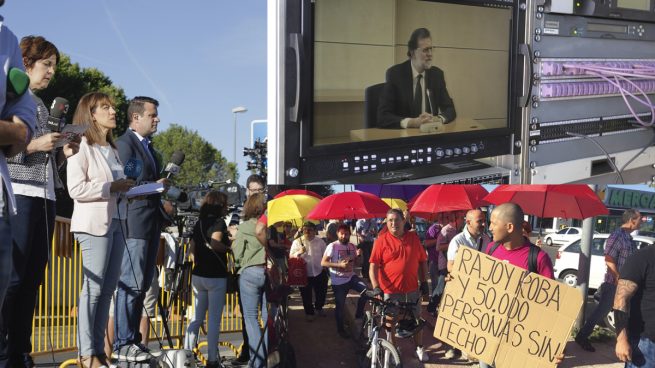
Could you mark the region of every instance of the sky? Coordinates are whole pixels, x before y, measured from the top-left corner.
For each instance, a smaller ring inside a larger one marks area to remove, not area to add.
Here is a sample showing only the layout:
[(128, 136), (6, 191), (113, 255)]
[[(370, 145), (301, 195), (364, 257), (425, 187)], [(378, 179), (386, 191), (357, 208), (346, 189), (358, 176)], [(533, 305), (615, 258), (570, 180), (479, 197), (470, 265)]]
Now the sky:
[(249, 172), (245, 170), (246, 162), (242, 152), (243, 147), (250, 146), (250, 121), (266, 119), (266, 31), (266, 0), (197, 1), (175, 2), (168, 0), (68, 0), (64, 1), (30, 0), (6, 0), (0, 11), (6, 25), (20, 38), (27, 35), (41, 35), (56, 45), (58, 49), (82, 67), (95, 67), (109, 77), (115, 85), (123, 88), (128, 99), (141, 94), (159, 99), (160, 132), (175, 123), (196, 131), (216, 148), (230, 161), (234, 161), (234, 107), (245, 106), (249, 111), (237, 114), (237, 161), (240, 175), (239, 183), (244, 184)]

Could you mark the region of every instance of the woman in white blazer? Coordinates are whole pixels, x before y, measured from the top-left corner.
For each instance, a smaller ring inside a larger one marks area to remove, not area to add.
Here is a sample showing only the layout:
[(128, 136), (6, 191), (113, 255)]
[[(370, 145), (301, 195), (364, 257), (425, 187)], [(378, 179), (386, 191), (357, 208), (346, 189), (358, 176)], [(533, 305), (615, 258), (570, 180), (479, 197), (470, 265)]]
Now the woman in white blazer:
[(75, 235), (82, 251), (83, 273), (82, 288), (79, 299), (79, 315), (78, 342), (80, 362), (83, 367), (92, 368), (109, 367), (108, 359), (104, 352), (104, 337), (109, 314), (109, 308), (112, 294), (116, 287), (120, 272), (125, 243), (121, 227), (126, 215), (126, 199), (120, 196), (134, 185), (134, 181), (125, 178), (122, 165), (112, 139), (112, 129), (116, 127), (116, 114), (113, 101), (105, 93), (93, 92), (85, 95), (80, 99), (73, 118), (73, 124), (86, 126), (88, 127), (81, 142), (79, 152), (68, 160), (67, 173), (67, 181), (69, 194), (74, 201), (74, 207), (71, 223), (71, 230)]

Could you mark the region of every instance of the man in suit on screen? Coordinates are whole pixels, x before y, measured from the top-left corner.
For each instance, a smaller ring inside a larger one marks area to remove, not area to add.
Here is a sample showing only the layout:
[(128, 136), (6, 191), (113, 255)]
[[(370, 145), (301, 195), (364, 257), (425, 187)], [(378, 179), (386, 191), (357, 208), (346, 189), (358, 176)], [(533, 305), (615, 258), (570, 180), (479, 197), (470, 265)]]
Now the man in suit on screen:
[(457, 118), (453, 102), (447, 91), (443, 71), (432, 65), (433, 46), (430, 32), (425, 28), (419, 28), (413, 32), (408, 43), (408, 60), (389, 68), (386, 73), (386, 82), (381, 93), (378, 109), (378, 128), (419, 128), (422, 124), (437, 122), (448, 123)]

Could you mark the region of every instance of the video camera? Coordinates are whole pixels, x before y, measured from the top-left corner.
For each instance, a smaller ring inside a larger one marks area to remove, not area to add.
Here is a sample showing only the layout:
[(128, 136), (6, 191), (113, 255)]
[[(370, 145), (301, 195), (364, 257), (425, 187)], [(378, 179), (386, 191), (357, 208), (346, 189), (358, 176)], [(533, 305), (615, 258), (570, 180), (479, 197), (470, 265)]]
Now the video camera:
[(251, 160), (247, 162), (247, 170), (254, 171), (258, 174), (264, 178), (266, 178), (267, 172), (267, 139), (260, 141), (259, 139), (254, 142), (254, 147), (252, 148), (245, 147), (243, 150), (243, 155), (248, 156)]

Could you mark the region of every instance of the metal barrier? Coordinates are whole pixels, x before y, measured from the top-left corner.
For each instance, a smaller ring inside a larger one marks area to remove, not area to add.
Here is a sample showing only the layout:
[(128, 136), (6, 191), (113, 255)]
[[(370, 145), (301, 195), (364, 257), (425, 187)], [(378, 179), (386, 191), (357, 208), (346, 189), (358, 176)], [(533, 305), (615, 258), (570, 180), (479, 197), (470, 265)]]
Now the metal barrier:
[[(70, 231), (70, 219), (56, 217), (51, 256), (45, 272), (44, 282), (39, 288), (33, 323), (32, 346), (34, 355), (73, 351), (77, 350), (77, 308), (82, 279), (82, 261), (79, 247)], [(189, 313), (193, 313), (193, 300), (190, 289), (187, 295), (180, 296), (188, 298), (185, 309), (181, 298), (177, 298), (172, 304), (168, 314), (169, 318), (168, 323), (172, 338), (177, 340), (177, 347), (182, 346), (188, 320)], [(221, 320), (221, 333), (240, 332), (242, 328), (238, 300), (236, 294), (227, 294), (226, 303)], [(164, 326), (158, 305), (152, 317), (149, 338), (164, 338)], [(159, 300), (168, 300), (171, 293), (161, 287)], [(220, 343), (238, 353), (239, 349), (228, 343)], [(64, 362), (63, 366), (74, 364), (74, 360)], [(160, 272), (160, 286), (163, 282), (164, 273)], [(183, 244), (184, 250), (188, 244)]]

